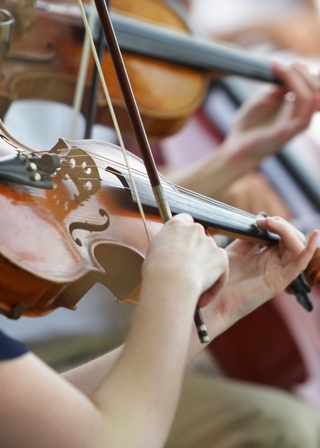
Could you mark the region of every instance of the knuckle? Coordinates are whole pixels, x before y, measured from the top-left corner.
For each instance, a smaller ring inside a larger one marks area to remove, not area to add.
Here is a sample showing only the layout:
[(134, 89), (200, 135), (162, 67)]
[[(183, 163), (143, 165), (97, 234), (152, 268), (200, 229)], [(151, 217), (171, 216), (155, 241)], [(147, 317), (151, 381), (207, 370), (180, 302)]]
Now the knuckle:
[(201, 223), (195, 222), (193, 225), (196, 230), (197, 228), (197, 230), (202, 232), (204, 231), (204, 227), (200, 224)]

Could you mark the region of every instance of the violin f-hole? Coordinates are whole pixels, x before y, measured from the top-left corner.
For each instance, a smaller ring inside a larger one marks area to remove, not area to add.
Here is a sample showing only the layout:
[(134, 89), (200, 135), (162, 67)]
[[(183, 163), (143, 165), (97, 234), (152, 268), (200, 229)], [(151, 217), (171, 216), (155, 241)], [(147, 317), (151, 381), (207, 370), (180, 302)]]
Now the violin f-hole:
[(108, 228), (110, 224), (110, 219), (108, 213), (104, 210), (99, 208), (99, 212), (102, 217), (105, 216), (107, 217), (106, 222), (100, 225), (92, 224), (91, 224), (87, 222), (74, 222), (69, 225), (69, 231), (72, 238), (78, 246), (82, 247), (83, 245), (82, 241), (78, 238), (75, 238), (73, 234), (75, 230), (79, 230), (80, 229), (85, 230), (89, 232), (102, 232)]

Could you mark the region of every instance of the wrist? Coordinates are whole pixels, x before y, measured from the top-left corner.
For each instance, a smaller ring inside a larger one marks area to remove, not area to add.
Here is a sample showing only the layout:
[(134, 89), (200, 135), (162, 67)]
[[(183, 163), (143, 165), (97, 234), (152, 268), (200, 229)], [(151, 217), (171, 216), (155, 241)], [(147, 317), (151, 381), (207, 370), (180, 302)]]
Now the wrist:
[(257, 163), (253, 163), (252, 159), (248, 157), (245, 148), (236, 147), (232, 142), (226, 139), (221, 145), (217, 151), (212, 154), (212, 158), (206, 165), (205, 169), (207, 173), (205, 178), (209, 178), (214, 179), (214, 182), (211, 181), (213, 187), (210, 196), (219, 200), (223, 200), (225, 192), (231, 185), (233, 183), (253, 168), (259, 164)]
[(237, 141), (233, 138), (227, 138), (224, 142), (222, 147), (224, 168), (228, 175), (229, 182), (231, 183), (259, 166), (263, 159), (271, 153), (270, 148), (258, 147), (252, 143)]
[(180, 306), (186, 310), (195, 308), (199, 297), (201, 293), (201, 284), (199, 280), (193, 276), (187, 275), (186, 274), (185, 270), (177, 271), (170, 268), (170, 263), (169, 261), (165, 273), (162, 269), (161, 271), (148, 272), (145, 279), (143, 279), (140, 292), (139, 303), (154, 303), (160, 305), (167, 302), (166, 307), (167, 309), (171, 308), (177, 310)]

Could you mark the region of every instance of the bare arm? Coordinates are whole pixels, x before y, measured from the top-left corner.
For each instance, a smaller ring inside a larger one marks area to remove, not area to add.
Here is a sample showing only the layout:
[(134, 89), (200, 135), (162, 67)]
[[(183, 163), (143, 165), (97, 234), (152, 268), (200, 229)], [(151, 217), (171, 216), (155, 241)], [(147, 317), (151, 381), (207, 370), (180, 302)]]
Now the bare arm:
[[(320, 52), (318, 43), (320, 37), (319, 22), (319, 15), (316, 4), (313, 0), (308, 0), (304, 8), (295, 8), (279, 15), (278, 17), (256, 20), (230, 31), (218, 33), (213, 30), (212, 38), (235, 43), (239, 45), (245, 46), (255, 45), (260, 42), (268, 42), (273, 43), (275, 47), (280, 49), (289, 50), (301, 55), (311, 57), (319, 57)], [(292, 33), (294, 29), (294, 38), (292, 38)]]
[[(243, 244), (235, 247), (229, 258), (233, 267), (227, 287), (219, 294), (221, 287), (225, 282), (228, 270), (226, 252), (216, 247), (213, 240), (205, 235), (202, 226), (192, 223), (192, 219), (181, 215), (166, 223), (151, 244), (143, 270), (143, 282), (140, 299), (125, 346), (88, 365), (67, 374), (64, 379), (31, 354), (0, 364), (1, 402), (0, 442), (4, 446), (34, 448), (40, 447), (93, 448), (123, 446), (156, 448), (162, 446), (167, 436), (177, 404), (184, 368), (202, 348), (195, 334), (193, 320), (194, 311), (200, 295), (200, 303), (206, 306), (204, 312), (211, 338), (215, 337), (244, 315), (270, 298), (282, 288), (304, 268), (315, 247), (315, 237), (311, 238), (306, 249), (288, 224), (274, 227), (274, 223), (260, 224), (285, 236), (285, 247), (279, 252), (273, 250), (261, 252), (247, 264), (241, 262), (243, 257), (250, 258), (244, 251)], [(282, 120), (293, 114), (292, 126), (300, 124), (300, 114), (306, 102), (298, 96), (298, 106), (280, 107)], [(277, 274), (271, 277), (282, 281), (275, 285), (265, 281), (265, 276), (272, 271)], [(255, 133), (248, 132), (244, 149), (254, 140)], [(262, 153), (268, 148), (267, 135), (263, 134)], [(284, 254), (294, 253), (293, 259), (282, 258)], [(304, 93), (308, 99), (309, 89), (305, 87)], [(260, 266), (260, 277), (254, 269)], [(238, 290), (244, 295), (239, 297)], [(255, 262), (258, 256), (260, 263)]]
[[(312, 234), (306, 247), (304, 247), (305, 237), (283, 220), (279, 218), (260, 218), (258, 222), (261, 227), (280, 234), (283, 240), (276, 253), (271, 249), (272, 257), (269, 249), (261, 250), (258, 246), (254, 252), (254, 244), (243, 241), (237, 241), (228, 248), (230, 263), (230, 276), (227, 283), (220, 293), (215, 295), (213, 301), (209, 294), (202, 296), (203, 314), (212, 340), (240, 318), (247, 314), (264, 302), (284, 289), (300, 272), (304, 270), (316, 247), (318, 232)], [(92, 394), (100, 385), (105, 375), (111, 368), (110, 361), (114, 362), (123, 348), (120, 348), (85, 365), (67, 372), (64, 376), (88, 395)], [(185, 362), (187, 366), (194, 359), (205, 346), (199, 343), (195, 329), (192, 324), (190, 343)], [(280, 263), (283, 267), (283, 273), (278, 277), (276, 273)]]
[(271, 86), (269, 90), (250, 100), (240, 108), (231, 130), (219, 148), (207, 157), (190, 166), (181, 169), (167, 170), (164, 173), (171, 182), (204, 195), (223, 201), (225, 190), (236, 180), (258, 166), (264, 158), (275, 154), (282, 148), (284, 144), (297, 134), (308, 127), (314, 112), (320, 107), (320, 97), (318, 91), (320, 87), (319, 76), (310, 73), (304, 66), (297, 64), (287, 68), (275, 66), (274, 71), (284, 82), (288, 91), (294, 92), (296, 99), (293, 103), (285, 101), (285, 90), (280, 87)]
[[(128, 337), (126, 346), (113, 352), (97, 362), (66, 376), (71, 381), (76, 378), (75, 384), (88, 393), (89, 398), (31, 354), (2, 363), (0, 367), (0, 382), (5, 389), (0, 404), (1, 414), (7, 414), (1, 421), (0, 439), (3, 446), (18, 447), (99, 447), (129, 446), (138, 448), (142, 446), (162, 447), (166, 438), (175, 412), (188, 351), (189, 341), (193, 325), (193, 315), (199, 296), (214, 283), (223, 281), (227, 267), (226, 252), (217, 247), (212, 239), (206, 236), (202, 227), (193, 223), (191, 216), (181, 215), (167, 223), (151, 243), (142, 273), (143, 277), (140, 298)], [(92, 370), (100, 369), (97, 378)], [(174, 321), (174, 315), (179, 315), (179, 320)]]
[(235, 322), (284, 288), (306, 265), (314, 252), (318, 233), (314, 232), (305, 248), (302, 235), (281, 219), (263, 219), (258, 222), (261, 227), (279, 233), (283, 241), (279, 246), (263, 250), (243, 242), (235, 242), (227, 252), (231, 268), (229, 282), (225, 285), (228, 274), (226, 252), (216, 247), (214, 241), (205, 235), (202, 226), (193, 223), (191, 218), (180, 215), (167, 223), (151, 245), (143, 269), (143, 283), (140, 299), (126, 345), (96, 361), (66, 374), (67, 381), (53, 371), (31, 353), (0, 364), (0, 380), (2, 388), (0, 407), (2, 417), (0, 438), (2, 446), (34, 448), (41, 447), (114, 447), (119, 446), (142, 447), (161, 447), (166, 439), (176, 407), (184, 368), (202, 349), (194, 330), (193, 315), (199, 296), (211, 338), (215, 337)]

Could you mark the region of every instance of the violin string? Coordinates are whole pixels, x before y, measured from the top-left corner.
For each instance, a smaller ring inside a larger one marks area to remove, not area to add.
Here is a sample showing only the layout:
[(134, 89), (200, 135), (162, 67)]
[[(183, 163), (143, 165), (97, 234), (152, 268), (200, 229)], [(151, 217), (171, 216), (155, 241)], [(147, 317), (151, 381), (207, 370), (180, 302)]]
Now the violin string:
[(151, 238), (144, 212), (137, 189), (132, 175), (130, 165), (128, 161), (127, 152), (125, 148), (121, 133), (108, 90), (105, 80), (100, 62), (95, 46), (84, 8), (81, 0), (77, 0), (79, 6), (86, 32), (89, 38), (91, 48), (99, 76), (102, 86), (107, 102), (109, 110), (122, 153), (124, 157), (130, 179), (137, 199), (137, 203), (149, 242)]
[[(174, 187), (179, 191), (171, 193), (178, 196), (180, 193), (184, 193), (189, 196), (207, 203), (213, 206), (219, 207), (219, 209), (228, 211), (236, 213), (238, 215), (245, 216), (249, 218), (254, 218), (254, 215), (250, 213), (236, 208), (228, 204), (226, 204), (217, 200), (195, 192), (188, 189), (172, 183), (168, 184), (168, 181), (165, 180), (164, 185), (168, 192), (170, 187)], [(99, 160), (104, 162), (104, 165), (86, 165), (86, 168), (92, 168), (98, 166), (100, 169), (105, 170), (105, 164), (109, 162), (109, 163), (118, 168), (122, 171), (128, 168), (124, 164), (114, 160), (114, 159), (92, 153)], [(146, 173), (138, 169), (131, 167), (131, 172), (139, 176), (144, 180), (145, 178), (144, 185), (149, 185), (148, 178)], [(77, 155), (72, 158), (79, 158), (87, 156), (85, 155)], [(87, 178), (81, 180), (91, 180)], [(91, 150), (86, 153), (90, 154)], [(140, 184), (144, 181), (140, 180)]]
[[(170, 187), (174, 187), (178, 190), (177, 195), (182, 192), (188, 195), (188, 196), (219, 207), (221, 209), (227, 210), (233, 212), (237, 212), (237, 214), (251, 218), (255, 216), (250, 213), (236, 208), (230, 205), (211, 198), (175, 184), (171, 183), (164, 179), (164, 186), (168, 191)], [(121, 163), (108, 158), (104, 156), (101, 156), (94, 154), (97, 158), (104, 162), (109, 162), (116, 166), (121, 170), (127, 168)], [(146, 173), (142, 171), (135, 168), (131, 167), (132, 172), (146, 180), (144, 183), (145, 186), (148, 182), (148, 177)], [(105, 168), (100, 166), (98, 167), (103, 169)], [(90, 151), (87, 152), (90, 153)]]
[[(134, 171), (147, 179), (149, 178), (146, 173), (139, 172), (132, 169), (128, 161), (127, 152), (124, 146), (123, 140), (114, 111), (111, 100), (103, 74), (101, 65), (97, 54), (92, 35), (91, 29), (89, 25), (83, 5), (81, 0), (78, 0), (79, 6), (83, 21), (90, 44), (97, 68), (104, 93), (107, 101), (114, 126), (125, 161), (129, 177), (136, 196), (138, 208), (139, 208), (146, 230), (149, 240), (150, 237), (143, 209), (133, 176)], [(233, 207), (215, 200), (183, 188), (178, 186), (173, 186), (178, 189), (178, 193), (172, 193), (177, 195), (181, 192), (183, 192), (194, 198), (199, 199), (212, 205), (219, 206), (220, 209), (235, 211), (239, 214), (251, 217), (254, 216), (244, 211), (238, 210)], [(99, 158), (105, 162), (108, 159), (101, 157)], [(123, 166), (119, 163), (118, 164), (123, 170)], [(88, 177), (82, 180), (90, 180)], [(95, 153), (95, 157), (99, 157)], [(115, 165), (115, 161), (111, 162)]]
[[(166, 191), (171, 193), (172, 196), (180, 197), (182, 193), (197, 200), (201, 200), (202, 203), (206, 203), (221, 210), (230, 212), (240, 216), (255, 220), (255, 215), (245, 211), (241, 210), (212, 198), (206, 196), (172, 183), (168, 183), (168, 181), (164, 180), (163, 186)], [(105, 171), (105, 164), (109, 163), (118, 168), (120, 172), (127, 169), (126, 165), (113, 159), (92, 153), (103, 165), (98, 164), (90, 165), (85, 165), (85, 168), (92, 168), (97, 167)], [(145, 186), (150, 186), (147, 174), (137, 168), (131, 167), (131, 173), (140, 177), (139, 182)], [(93, 181), (97, 179), (93, 178), (81, 178), (80, 176), (79, 180), (88, 181)], [(84, 154), (73, 156), (73, 158), (81, 158), (87, 156)], [(117, 186), (119, 185), (116, 182), (107, 184), (111, 186)], [(124, 189), (131, 190), (130, 187), (123, 186)], [(90, 150), (86, 153), (91, 154)], [(103, 179), (101, 179), (102, 183)]]

